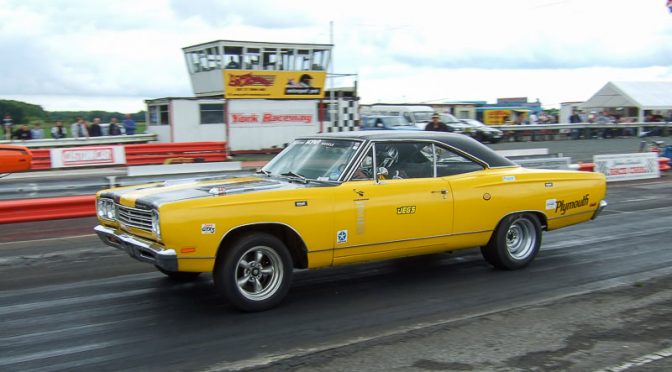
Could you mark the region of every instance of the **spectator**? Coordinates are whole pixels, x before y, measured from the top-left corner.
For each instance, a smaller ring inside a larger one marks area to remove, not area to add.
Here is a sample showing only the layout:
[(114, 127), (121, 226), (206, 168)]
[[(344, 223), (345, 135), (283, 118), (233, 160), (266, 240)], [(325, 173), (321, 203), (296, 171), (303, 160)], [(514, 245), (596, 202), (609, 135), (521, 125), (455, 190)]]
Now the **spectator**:
[(31, 131), (28, 125), (26, 124), (22, 124), (20, 128), (16, 130), (14, 134), (14, 138), (20, 140), (28, 140), (32, 139), (32, 136)]
[(235, 61), (233, 56), (232, 56), (229, 61), (225, 68), (228, 69), (239, 69), (240, 67), (239, 63)]
[[(576, 110), (574, 110), (570, 116), (568, 121), (572, 124), (577, 124), (582, 122), (582, 119)], [(571, 128), (571, 135), (572, 139), (579, 139), (580, 137), (580, 132), (581, 130), (577, 128), (573, 128), (572, 130)]]
[(42, 127), (40, 122), (35, 122), (33, 125), (33, 129), (31, 129), (31, 133), (32, 139), (43, 139), (44, 137), (44, 131)]
[(5, 135), (5, 139), (10, 140), (11, 140), (13, 132), (12, 128), (13, 124), (12, 118), (10, 114), (6, 114), (3, 119), (3, 128)]
[[(611, 124), (614, 122), (612, 117), (605, 111), (604, 111), (597, 117), (596, 122), (598, 124)], [(611, 129), (606, 128), (600, 130), (601, 134), (600, 137), (605, 139), (613, 136), (612, 133)]]
[(123, 134), (121, 128), (120, 123), (119, 125), (118, 120), (116, 117), (112, 117), (111, 120), (110, 124), (108, 128), (108, 135), (113, 136), (115, 136)]
[(426, 131), (434, 131), (449, 132), (451, 131), (449, 127), (444, 123), (440, 121), (439, 120), (439, 115), (435, 113), (435, 114), (432, 115), (432, 120), (426, 125), (425, 130)]
[(87, 125), (84, 119), (80, 117), (78, 117), (76, 122), (71, 125), (71, 133), (72, 137), (76, 139), (81, 138), (87, 138), (89, 137), (89, 133)]
[(517, 125), (522, 125), (526, 124), (526, 122), (525, 117), (523, 113), (518, 113), (515, 115), (514, 124)]
[(539, 119), (536, 113), (534, 112), (532, 112), (529, 117), (529, 123), (532, 125), (538, 124), (539, 120)]
[(129, 135), (133, 135), (135, 134), (136, 124), (134, 120), (132, 119), (130, 114), (126, 114), (125, 116), (125, 120), (123, 121), (123, 125), (125, 129), (126, 134)]
[(570, 115), (569, 120), (569, 122), (574, 124), (583, 122), (582, 121), (582, 119), (580, 116), (577, 111), (573, 111), (572, 115)]
[(90, 127), (89, 128), (89, 135), (92, 137), (97, 137), (102, 136), (102, 129), (100, 125), (101, 119), (99, 118), (94, 118), (92, 123)]
[(67, 136), (66, 130), (63, 126), (63, 122), (59, 120), (55, 122), (55, 126), (51, 128), (51, 136), (55, 139), (59, 139), (66, 138)]

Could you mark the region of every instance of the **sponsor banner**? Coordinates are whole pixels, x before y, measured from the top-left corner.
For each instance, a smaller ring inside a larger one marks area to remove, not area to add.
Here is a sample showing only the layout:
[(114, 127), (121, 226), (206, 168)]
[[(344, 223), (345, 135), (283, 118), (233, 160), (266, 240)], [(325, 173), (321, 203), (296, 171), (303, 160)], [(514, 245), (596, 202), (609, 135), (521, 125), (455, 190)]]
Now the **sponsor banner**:
[(284, 98), (292, 99), (301, 98), (323, 98), (326, 76), (325, 71), (305, 71), (301, 72), (293, 71), (244, 70), (223, 70), (224, 78), (224, 94), (225, 98)]
[(500, 125), (504, 124), (505, 118), (507, 117), (512, 121), (512, 110), (500, 110), (494, 109), (492, 110), (484, 110), (484, 124), (491, 125)]
[(78, 167), (84, 166), (105, 165), (122, 165), (126, 163), (125, 154), (125, 150), (123, 146), (96, 146), (94, 147), (56, 148), (50, 149), (51, 165), (52, 168)]
[(309, 126), (318, 122), (316, 107), (315, 101), (297, 101), (289, 104), (285, 101), (266, 101), (262, 102), (247, 100), (241, 100), (239, 101), (231, 101), (229, 105), (228, 120), (228, 124), (232, 126), (258, 127), (271, 126)]
[(618, 154), (608, 155), (594, 155), (595, 171), (605, 174), (607, 181), (622, 181), (655, 178), (660, 177), (660, 173), (657, 153), (649, 153)]

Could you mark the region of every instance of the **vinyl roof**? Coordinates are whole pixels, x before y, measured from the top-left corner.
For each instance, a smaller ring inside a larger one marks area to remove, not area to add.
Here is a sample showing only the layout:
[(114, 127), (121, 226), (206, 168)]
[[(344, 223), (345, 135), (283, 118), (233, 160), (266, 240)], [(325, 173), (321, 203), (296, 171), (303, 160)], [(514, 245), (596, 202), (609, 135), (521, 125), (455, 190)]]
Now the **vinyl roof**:
[(381, 130), (373, 130), (371, 131), (357, 131), (326, 133), (318, 134), (311, 136), (303, 136), (299, 138), (319, 138), (342, 139), (352, 139), (368, 141), (435, 141), (440, 142), (469, 154), (487, 163), (489, 167), (504, 167), (517, 166), (513, 162), (497, 153), (488, 147), (471, 138), (461, 134), (456, 134), (444, 132), (428, 131)]

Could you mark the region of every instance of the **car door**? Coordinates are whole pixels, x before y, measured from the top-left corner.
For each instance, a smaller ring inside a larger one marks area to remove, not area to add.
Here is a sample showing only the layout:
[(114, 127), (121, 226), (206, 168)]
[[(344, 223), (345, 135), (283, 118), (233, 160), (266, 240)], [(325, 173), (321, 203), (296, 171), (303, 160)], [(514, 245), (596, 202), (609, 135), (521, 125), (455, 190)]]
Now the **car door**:
[[(351, 179), (338, 187), (335, 196), (335, 226), (334, 237), (335, 241), (334, 260), (335, 264), (387, 258), (430, 251), (443, 243), (452, 234), (453, 216), (453, 198), (447, 181), (435, 177), (433, 144), (418, 142), (379, 142), (374, 144), (352, 173)], [(372, 174), (357, 174), (364, 168), (377, 169), (378, 176), (375, 180)]]

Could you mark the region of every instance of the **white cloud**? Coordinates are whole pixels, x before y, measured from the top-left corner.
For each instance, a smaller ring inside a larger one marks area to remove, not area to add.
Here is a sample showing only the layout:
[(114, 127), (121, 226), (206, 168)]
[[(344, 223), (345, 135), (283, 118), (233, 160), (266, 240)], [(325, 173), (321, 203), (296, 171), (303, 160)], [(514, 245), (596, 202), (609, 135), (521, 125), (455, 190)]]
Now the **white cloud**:
[[(335, 45), (334, 72), (358, 74), (360, 93), (364, 102), (393, 101), (421, 101), (445, 98), (453, 100), (493, 100), (497, 97), (526, 96), (554, 106), (560, 102), (586, 99), (609, 80), (672, 80), (672, 17), (662, 0), (483, 0), (479, 1), (457, 0), (441, 2), (418, 0), (408, 3), (345, 0), (324, 4), (306, 0), (282, 2), (267, 0), (198, 0), (118, 0), (113, 2), (73, 0), (0, 0), (0, 64), (0, 98), (21, 97), (50, 109), (114, 108), (117, 103), (121, 112), (144, 109), (144, 99), (171, 96), (188, 96), (192, 94), (182, 52), (182, 47), (218, 39), (287, 42), (328, 43), (333, 35)], [(332, 35), (329, 26), (330, 20), (334, 26)]]

